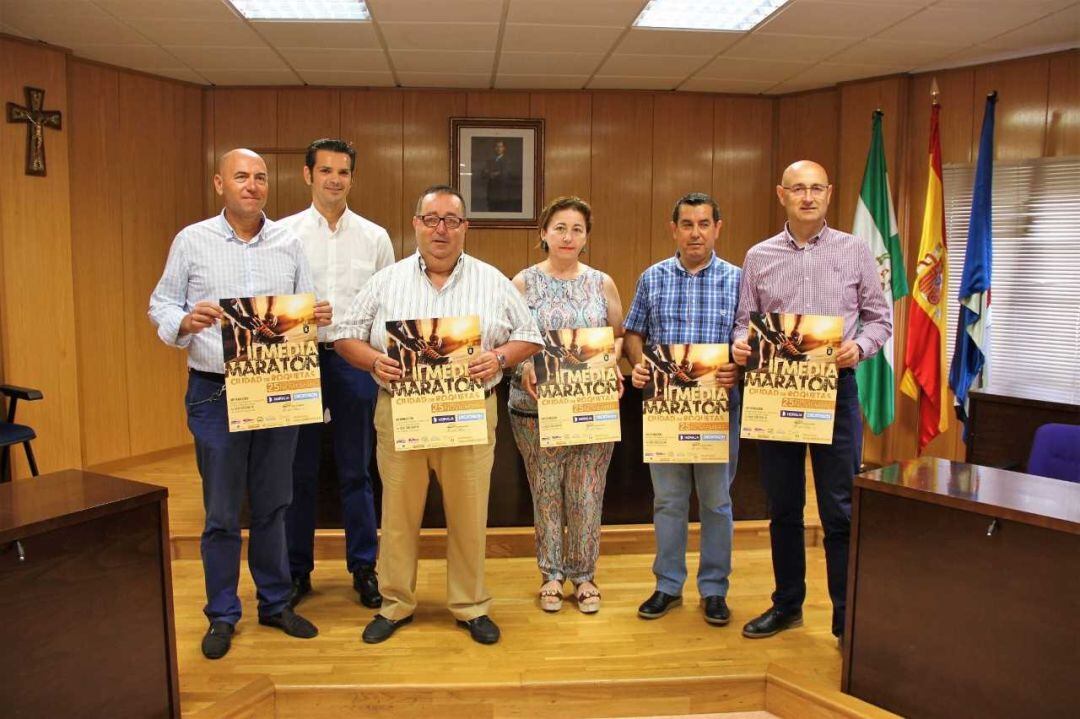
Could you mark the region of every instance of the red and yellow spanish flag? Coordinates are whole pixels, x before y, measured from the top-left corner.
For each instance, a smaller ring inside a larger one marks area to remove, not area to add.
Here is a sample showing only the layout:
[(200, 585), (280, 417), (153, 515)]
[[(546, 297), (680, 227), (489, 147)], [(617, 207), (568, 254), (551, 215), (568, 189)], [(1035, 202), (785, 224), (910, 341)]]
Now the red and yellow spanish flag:
[(945, 348), (948, 275), (947, 246), (944, 217), (939, 120), (940, 106), (938, 102), (935, 83), (930, 128), (928, 181), (915, 281), (912, 290), (905, 350), (905, 370), (901, 380), (901, 390), (919, 403), (919, 449), (920, 453), (933, 438), (948, 428), (950, 407)]

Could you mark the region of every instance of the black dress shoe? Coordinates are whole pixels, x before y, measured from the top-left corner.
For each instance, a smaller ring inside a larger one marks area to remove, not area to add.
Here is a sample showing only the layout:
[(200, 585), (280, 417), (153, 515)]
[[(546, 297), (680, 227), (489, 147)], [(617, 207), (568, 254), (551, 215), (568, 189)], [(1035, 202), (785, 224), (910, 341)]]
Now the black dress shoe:
[(772, 607), (761, 615), (747, 623), (744, 627), (742, 633), (744, 637), (756, 639), (770, 637), (784, 630), (803, 625), (801, 609), (790, 613), (784, 613)]
[(223, 621), (213, 621), (210, 626), (202, 641), (201, 648), (205, 657), (209, 659), (220, 659), (229, 651), (231, 644), (231, 638), (234, 632), (234, 625)]
[(717, 595), (704, 597), (704, 611), (705, 621), (710, 624), (718, 626), (723, 626), (728, 624), (730, 620), (730, 611), (726, 603), (725, 597)]
[(659, 591), (655, 591), (638, 609), (638, 616), (645, 619), (656, 619), (665, 615), (672, 607), (679, 606), (682, 602), (682, 596), (677, 596), (669, 595)]
[(292, 579), (292, 586), (288, 604), (289, 608), (293, 609), (301, 602), (304, 597), (312, 591), (312, 587), (309, 574), (294, 576)]
[(370, 623), (364, 629), (362, 635), (363, 642), (370, 644), (375, 644), (380, 643), (390, 638), (397, 629), (412, 622), (413, 616), (411, 615), (398, 620), (391, 620), (378, 613)]
[(373, 567), (369, 566), (363, 566), (353, 574), (353, 585), (363, 606), (370, 608), (378, 608), (382, 606), (382, 597), (379, 590), (377, 575)]
[(290, 607), (277, 614), (259, 617), (259, 624), (280, 629), (290, 636), (307, 639), (314, 638), (318, 633), (317, 629), (310, 621), (295, 613)]
[(457, 625), (468, 630), (472, 639), (477, 642), (482, 644), (489, 645), (496, 643), (500, 637), (500, 631), (497, 625), (486, 615), (482, 615), (471, 620), (465, 621), (461, 620), (457, 620)]

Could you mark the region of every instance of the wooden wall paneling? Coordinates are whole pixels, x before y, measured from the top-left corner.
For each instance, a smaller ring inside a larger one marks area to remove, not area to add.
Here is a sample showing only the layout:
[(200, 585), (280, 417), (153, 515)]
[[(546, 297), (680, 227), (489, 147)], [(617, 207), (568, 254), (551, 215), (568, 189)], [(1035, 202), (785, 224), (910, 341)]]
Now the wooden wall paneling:
[(650, 93), (593, 93), (592, 108), (591, 202), (595, 217), (590, 261), (593, 266), (609, 274), (615, 283), (625, 309), (629, 308), (639, 275), (650, 264), (652, 227), (651, 211), (653, 166), (652, 162), (654, 99)]
[(213, 92), (214, 142), (215, 158), (229, 150), (239, 147), (256, 148), (276, 148), (278, 135), (278, 92), (275, 88), (239, 89), (214, 88)]
[(202, 199), (202, 215), (207, 216), (212, 214), (217, 205), (212, 180), (215, 173), (217, 156), (215, 141), (215, 93), (214, 88), (202, 88), (202, 174), (200, 180), (203, 184), (199, 185)]
[(276, 173), (274, 193), (276, 198), (275, 214), (270, 216), (275, 219), (280, 219), (304, 210), (311, 205), (311, 192), (303, 177), (303, 170), (305, 159), (305, 153), (280, 153), (275, 155), (276, 165)]
[[(774, 187), (779, 184), (784, 169), (793, 162), (805, 159), (813, 160), (825, 166), (835, 187), (834, 193), (845, 191), (839, 182), (838, 132), (839, 128), (839, 89), (831, 88), (787, 97), (779, 98), (776, 162), (774, 174)], [(783, 209), (777, 202), (773, 211), (773, 222), (778, 232), (787, 218)], [(831, 226), (836, 226), (839, 208), (835, 200), (828, 209), (827, 220)]]
[(653, 173), (652, 182), (650, 263), (672, 256), (675, 250), (670, 225), (672, 208), (677, 199), (688, 192), (712, 193), (713, 167), (713, 99), (707, 95), (690, 94), (686, 95), (656, 94), (654, 98), (653, 148)]
[[(508, 229), (470, 229), (466, 241), (466, 249), (468, 253), (498, 268), (509, 278), (528, 265), (528, 243), (534, 235), (534, 230)], [(523, 92), (484, 92), (468, 92), (465, 99), (468, 117), (491, 117), (524, 118), (529, 117), (530, 107), (530, 94)]]
[(1049, 60), (1046, 55), (976, 67), (974, 83), (972, 147), (973, 157), (976, 156), (984, 113), (986, 94), (993, 90), (998, 90), (998, 101), (995, 116), (995, 160), (1016, 160), (1042, 157), (1045, 143), (1049, 86)]
[(1080, 49), (1049, 57), (1049, 90), (1047, 120), (1046, 143), (1043, 154), (1047, 157), (1059, 157), (1080, 155)]
[(119, 83), (120, 132), (124, 140), (117, 158), (122, 168), (122, 230), (125, 294), (129, 299), (122, 311), (126, 340), (124, 345), (128, 378), (128, 404), (131, 452), (136, 455), (176, 446), (190, 441), (182, 408), (183, 387), (176, 363), (183, 363), (183, 353), (162, 343), (146, 316), (149, 297), (161, 275), (173, 237), (180, 228), (176, 227), (178, 179), (171, 166), (164, 172), (160, 162), (147, 162), (146, 158), (159, 158), (170, 164), (175, 160), (171, 152), (162, 157), (162, 149), (177, 142), (177, 126), (182, 123), (171, 83), (133, 74), (121, 73)]
[(403, 256), (403, 242), (406, 231), (412, 236), (411, 224), (403, 224), (402, 212), (403, 152), (403, 93), (396, 90), (342, 90), (341, 95), (341, 136), (354, 144), (358, 154), (350, 198), (350, 206), (361, 215), (386, 229), (390, 236), (398, 259)]
[[(19, 421), (34, 427), (39, 438), (33, 443), (41, 472), (48, 472), (81, 464), (80, 411), (71, 240), (69, 150), (70, 120), (65, 53), (35, 44), (0, 38), (0, 97), (25, 104), (24, 85), (45, 89), (45, 108), (63, 113), (63, 130), (46, 130), (47, 177), (25, 175), (26, 125), (4, 122), (0, 128), (0, 231), (3, 275), (0, 280), (0, 349), (5, 382), (39, 388), (45, 400), (19, 405)], [(28, 472), (22, 452), (12, 451), (15, 476), (26, 476)]]
[(415, 238), (411, 223), (419, 194), (430, 185), (449, 182), (449, 117), (466, 115), (466, 94), (459, 92), (422, 90), (424, 91), (403, 91), (402, 152), (403, 156), (402, 179), (402, 257), (412, 254), (416, 250)]
[(117, 270), (124, 266), (121, 233), (121, 167), (114, 161), (120, 147), (119, 92), (118, 71), (98, 65), (74, 61), (68, 62), (69, 107), (72, 255), (74, 270), (74, 301), (82, 439), (82, 467), (131, 455), (127, 398), (127, 363), (117, 361), (116, 348), (125, 346), (125, 321), (105, 320), (111, 313), (103, 313), (103, 307), (126, 308), (133, 299), (125, 296), (123, 273)]
[(712, 189), (721, 209), (723, 225), (717, 249), (718, 256), (741, 267), (748, 249), (775, 232), (771, 225), (772, 207), (776, 203), (773, 173), (773, 100), (764, 98), (718, 97), (714, 101), (714, 143)]
[(277, 137), (274, 148), (304, 150), (312, 141), (322, 138), (338, 138), (341, 133), (340, 93), (337, 89), (305, 87), (301, 88), (278, 88), (277, 107)]
[[(579, 92), (538, 92), (531, 95), (529, 117), (545, 119), (545, 141), (544, 206), (559, 196), (575, 195), (589, 202), (591, 194), (591, 94)], [(542, 261), (547, 255), (538, 248), (538, 231), (528, 233), (527, 241), (528, 265)], [(589, 238), (581, 261), (587, 263), (591, 262), (591, 250), (600, 235)]]

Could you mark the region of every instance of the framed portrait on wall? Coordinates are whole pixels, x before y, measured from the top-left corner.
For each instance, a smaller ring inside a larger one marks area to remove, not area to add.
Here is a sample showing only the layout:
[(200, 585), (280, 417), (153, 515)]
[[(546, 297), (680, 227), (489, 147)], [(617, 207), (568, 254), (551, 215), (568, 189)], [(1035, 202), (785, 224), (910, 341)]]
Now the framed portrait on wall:
[(450, 166), (451, 184), (462, 193), (470, 226), (476, 228), (536, 228), (543, 201), (543, 119), (450, 118)]

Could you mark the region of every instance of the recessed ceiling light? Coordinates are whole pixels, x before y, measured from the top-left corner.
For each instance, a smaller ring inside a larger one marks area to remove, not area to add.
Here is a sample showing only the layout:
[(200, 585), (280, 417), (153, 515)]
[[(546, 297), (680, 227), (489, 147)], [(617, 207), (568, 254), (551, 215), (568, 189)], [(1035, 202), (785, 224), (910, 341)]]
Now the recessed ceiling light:
[(370, 19), (370, 14), (364, 0), (227, 0), (237, 11), (247, 19), (265, 21), (271, 20), (330, 21), (365, 21)]
[(651, 0), (645, 7), (633, 23), (635, 27), (687, 30), (735, 31), (749, 31), (789, 0)]

